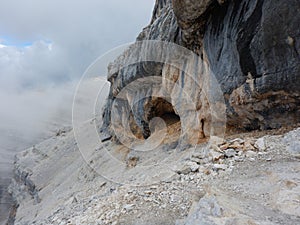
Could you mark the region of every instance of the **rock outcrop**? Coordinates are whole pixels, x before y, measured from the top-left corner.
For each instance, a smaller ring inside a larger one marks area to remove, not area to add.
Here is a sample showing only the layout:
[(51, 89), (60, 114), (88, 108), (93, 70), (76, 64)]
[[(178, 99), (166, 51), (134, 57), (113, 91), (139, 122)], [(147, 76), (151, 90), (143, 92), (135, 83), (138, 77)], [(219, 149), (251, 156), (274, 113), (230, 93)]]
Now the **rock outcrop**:
[[(220, 87), (226, 107), (227, 124), (227, 130), (239, 131), (243, 130), (272, 129), (293, 124), (300, 121), (300, 30), (299, 26), (300, 16), (299, 10), (300, 4), (298, 0), (281, 1), (277, 0), (243, 0), (239, 1), (229, 0), (205, 0), (201, 1), (191, 0), (157, 0), (150, 25), (145, 28), (138, 37), (136, 41), (154, 40), (174, 43), (189, 49), (203, 60), (203, 64), (193, 63), (199, 67), (208, 66), (207, 70), (197, 73), (206, 73), (207, 77), (213, 73)], [(199, 139), (209, 136), (212, 125), (212, 110), (202, 85), (196, 85), (186, 78), (184, 71), (185, 62), (181, 63), (182, 68), (175, 68), (163, 62), (143, 62), (127, 65), (134, 57), (138, 57), (150, 49), (144, 48), (139, 51), (130, 48), (110, 65), (108, 72), (108, 80), (112, 83), (106, 107), (103, 114), (103, 125), (101, 131), (105, 140), (116, 136), (112, 124), (111, 114), (113, 105), (117, 105), (119, 118), (114, 117), (114, 121), (127, 119), (134, 134), (138, 137), (148, 138), (151, 134), (149, 126), (151, 119), (166, 114), (178, 114), (183, 130), (191, 126), (191, 120), (198, 121), (199, 125), (194, 131)], [(170, 98), (165, 103), (162, 99), (150, 97), (153, 93), (152, 84), (144, 84), (143, 91), (136, 91), (119, 101), (117, 97), (119, 93), (131, 83), (142, 77), (160, 76), (163, 90), (167, 92)], [(178, 103), (182, 98), (174, 93), (174, 86), (170, 88), (162, 81), (166, 79), (171, 80), (178, 85), (190, 96), (196, 104), (195, 110), (186, 110), (186, 105)], [(193, 78), (197, 82), (203, 82), (204, 74), (196, 74)]]

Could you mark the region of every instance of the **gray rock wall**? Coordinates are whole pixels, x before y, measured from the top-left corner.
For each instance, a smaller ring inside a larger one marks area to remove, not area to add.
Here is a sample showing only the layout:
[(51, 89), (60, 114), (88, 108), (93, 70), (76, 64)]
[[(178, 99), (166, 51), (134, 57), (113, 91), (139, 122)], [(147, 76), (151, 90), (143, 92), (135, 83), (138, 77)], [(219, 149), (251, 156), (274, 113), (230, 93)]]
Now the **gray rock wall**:
[[(183, 0), (167, 0), (161, 1), (157, 0), (150, 25), (145, 28), (138, 37), (136, 41), (149, 40), (159, 40), (175, 43), (191, 50), (202, 58), (216, 77), (221, 87), (226, 104), (227, 120), (227, 129), (235, 131), (261, 129), (270, 129), (293, 124), (300, 121), (300, 58), (299, 54), (300, 50), (300, 2), (296, 0), (256, 0), (226, 1), (207, 0), (203, 1)], [(131, 82), (141, 77), (154, 76), (161, 76), (176, 81), (182, 80), (183, 73), (163, 63), (145, 62), (132, 65), (122, 68), (135, 54), (143, 54), (129, 49), (109, 66), (108, 79), (112, 83), (108, 102), (103, 114), (103, 124), (101, 131), (105, 138), (115, 136), (111, 128), (111, 108), (118, 93)], [(158, 105), (150, 98), (143, 99), (143, 93), (137, 92), (135, 97), (143, 100), (134, 106), (129, 104), (131, 108), (130, 124), (146, 137), (150, 136), (149, 125), (151, 110), (148, 105)], [(195, 86), (189, 82), (182, 82), (183, 88), (189, 92), (191, 96), (199, 102), (198, 118), (207, 123), (199, 129), (200, 136), (209, 136), (210, 122), (210, 112), (207, 101), (200, 90), (195, 91)], [(180, 116), (183, 126), (189, 126), (185, 119), (190, 116), (188, 112), (181, 110), (173, 104), (175, 113)], [(120, 115), (125, 111), (121, 108), (132, 100), (124, 99), (119, 107)], [(173, 96), (172, 104), (176, 101)]]
[(230, 1), (213, 9), (204, 34), (204, 50), (208, 57), (212, 69), (223, 89), (228, 105), (229, 125), (247, 129), (262, 129), (277, 128), (283, 125), (290, 125), (299, 121), (300, 63), (299, 49), (300, 33), (299, 27), (300, 17), (299, 11), (300, 7), (300, 2), (296, 0), (284, 1), (277, 0), (273, 1), (265, 0), (250, 1), (245, 0), (241, 1)]

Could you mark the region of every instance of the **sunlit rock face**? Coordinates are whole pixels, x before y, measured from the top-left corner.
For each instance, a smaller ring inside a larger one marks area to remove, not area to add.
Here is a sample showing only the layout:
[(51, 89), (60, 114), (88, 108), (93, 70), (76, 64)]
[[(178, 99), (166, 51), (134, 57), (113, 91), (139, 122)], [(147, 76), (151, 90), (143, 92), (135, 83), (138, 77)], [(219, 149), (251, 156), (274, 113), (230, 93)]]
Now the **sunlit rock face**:
[[(108, 73), (108, 79), (111, 83), (110, 93), (103, 115), (103, 125), (101, 131), (105, 140), (115, 136), (115, 129), (111, 129), (113, 123), (128, 120), (132, 131), (138, 138), (148, 138), (151, 134), (149, 123), (153, 117), (173, 114), (179, 116), (183, 131), (194, 133), (188, 139), (196, 140), (209, 136), (212, 125), (212, 116), (216, 118), (205, 93), (212, 90), (205, 90), (205, 78), (214, 75), (220, 87), (226, 105), (227, 129), (234, 131), (240, 130), (271, 129), (300, 122), (300, 30), (299, 24), (300, 18), (300, 2), (296, 0), (281, 1), (277, 0), (255, 0), (227, 1), (205, 0), (201, 1), (191, 0), (167, 0), (161, 1), (157, 0), (155, 6), (151, 22), (138, 36), (137, 41), (150, 40), (155, 40), (175, 43), (190, 50), (202, 59), (201, 63), (195, 61), (195, 67), (200, 68), (193, 71), (192, 78), (184, 73), (182, 67), (176, 68), (162, 62), (142, 62), (123, 67), (130, 60), (143, 52), (129, 49), (109, 66)], [(116, 98), (121, 91), (134, 81), (151, 76), (161, 76), (160, 86), (145, 83), (129, 93), (121, 101)], [(183, 90), (195, 104), (192, 109), (179, 92)], [(166, 101), (158, 100), (154, 96), (163, 91), (167, 97)], [(113, 104), (115, 110), (119, 110), (118, 117), (111, 118)], [(180, 89), (176, 88), (175, 84), (179, 84)]]

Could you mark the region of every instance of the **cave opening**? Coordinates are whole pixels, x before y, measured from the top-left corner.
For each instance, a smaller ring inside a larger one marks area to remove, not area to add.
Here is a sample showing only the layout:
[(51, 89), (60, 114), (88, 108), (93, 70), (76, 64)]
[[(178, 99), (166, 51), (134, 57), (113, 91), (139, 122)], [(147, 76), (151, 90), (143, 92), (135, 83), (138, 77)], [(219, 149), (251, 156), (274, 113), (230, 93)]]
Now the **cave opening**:
[[(177, 127), (176, 131), (180, 131), (181, 125), (180, 120), (180, 116), (176, 113), (174, 108), (172, 104), (168, 101), (162, 98), (158, 97), (153, 98), (153, 96), (151, 99), (145, 107), (149, 109), (148, 111), (147, 118), (148, 123), (154, 118), (158, 118), (162, 119), (165, 123), (167, 127), (168, 131), (168, 134), (173, 134), (175, 130), (171, 128), (173, 127)], [(157, 127), (148, 127), (148, 130), (147, 135), (144, 136), (145, 138), (146, 139), (150, 137), (152, 133), (156, 131)]]
[(168, 136), (169, 135), (179, 134), (176, 136), (180, 136), (181, 130), (181, 121), (180, 117), (176, 112), (172, 104), (168, 101), (160, 97), (153, 97), (142, 100), (138, 103), (143, 105), (143, 116), (135, 116), (134, 111), (130, 110), (128, 119), (131, 132), (136, 138), (141, 139), (148, 139), (154, 132), (161, 130), (165, 126), (167, 129)]

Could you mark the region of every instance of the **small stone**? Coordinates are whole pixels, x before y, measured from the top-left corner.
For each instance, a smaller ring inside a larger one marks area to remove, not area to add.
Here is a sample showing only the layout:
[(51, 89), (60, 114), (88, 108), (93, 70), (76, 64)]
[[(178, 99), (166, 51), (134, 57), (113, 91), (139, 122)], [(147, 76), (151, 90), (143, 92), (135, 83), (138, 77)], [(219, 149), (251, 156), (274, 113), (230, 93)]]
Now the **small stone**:
[(210, 147), (210, 151), (213, 151), (221, 153), (224, 152), (216, 145), (212, 144)]
[(294, 46), (294, 39), (292, 37), (288, 36), (286, 40), (287, 44), (291, 46)]
[(235, 142), (229, 145), (230, 148), (239, 149), (243, 149), (243, 145), (238, 142)]
[(138, 161), (139, 161), (139, 157), (134, 155), (134, 154), (129, 153), (129, 155), (127, 157), (127, 166), (131, 168), (136, 166)]
[(272, 161), (272, 158), (270, 157), (265, 160), (267, 161)]
[(229, 143), (226, 143), (220, 146), (220, 148), (221, 150), (225, 150), (229, 148)]
[(207, 154), (204, 152), (194, 152), (192, 155), (192, 157), (200, 159), (204, 159), (205, 158)]
[(150, 190), (145, 190), (144, 193), (148, 195), (152, 194), (152, 191)]
[(256, 148), (262, 151), (265, 151), (266, 150), (266, 146), (265, 142), (264, 137), (258, 139), (257, 140), (254, 145)]
[(192, 172), (194, 172), (198, 171), (199, 167), (199, 165), (197, 163), (193, 162), (188, 162), (188, 166), (189, 166)]
[(191, 168), (187, 165), (184, 165), (184, 166), (176, 170), (177, 173), (180, 174), (184, 174), (185, 175), (191, 172)]
[(257, 153), (253, 151), (247, 151), (246, 153), (246, 157), (247, 157), (251, 158), (256, 157)]
[(223, 164), (214, 164), (213, 166), (213, 170), (219, 171), (220, 170), (225, 170), (227, 167), (227, 165)]
[(227, 149), (225, 152), (225, 156), (228, 158), (234, 157), (236, 155), (236, 151), (234, 149), (230, 148), (231, 149)]
[(206, 169), (203, 171), (205, 175), (207, 175), (211, 174), (211, 171), (208, 169)]
[(178, 202), (176, 203), (180, 202), (181, 199), (180, 196), (172, 194), (170, 197), (170, 201), (173, 202)]
[(160, 206), (161, 208), (165, 209), (167, 206), (168, 205), (164, 204)]
[(246, 140), (244, 144), (243, 149), (245, 151), (247, 151), (251, 150), (251, 151), (255, 150), (255, 146), (254, 148), (253, 144), (251, 140)]
[(189, 159), (193, 162), (197, 163), (201, 163), (202, 160), (199, 158), (192, 157)]
[(133, 204), (126, 204), (123, 208), (127, 211), (129, 211), (133, 209), (135, 205)]
[(228, 142), (232, 144), (233, 143), (243, 144), (245, 141), (244, 140), (240, 138), (236, 138), (236, 139), (231, 140)]
[(213, 151), (213, 149), (210, 153), (210, 154), (212, 157), (213, 161), (218, 161), (220, 159), (224, 158), (224, 154), (223, 154), (219, 152)]
[(235, 156), (234, 159), (236, 162), (243, 162), (245, 160), (241, 157)]
[(261, 156), (268, 154), (263, 152), (258, 152), (258, 155)]

